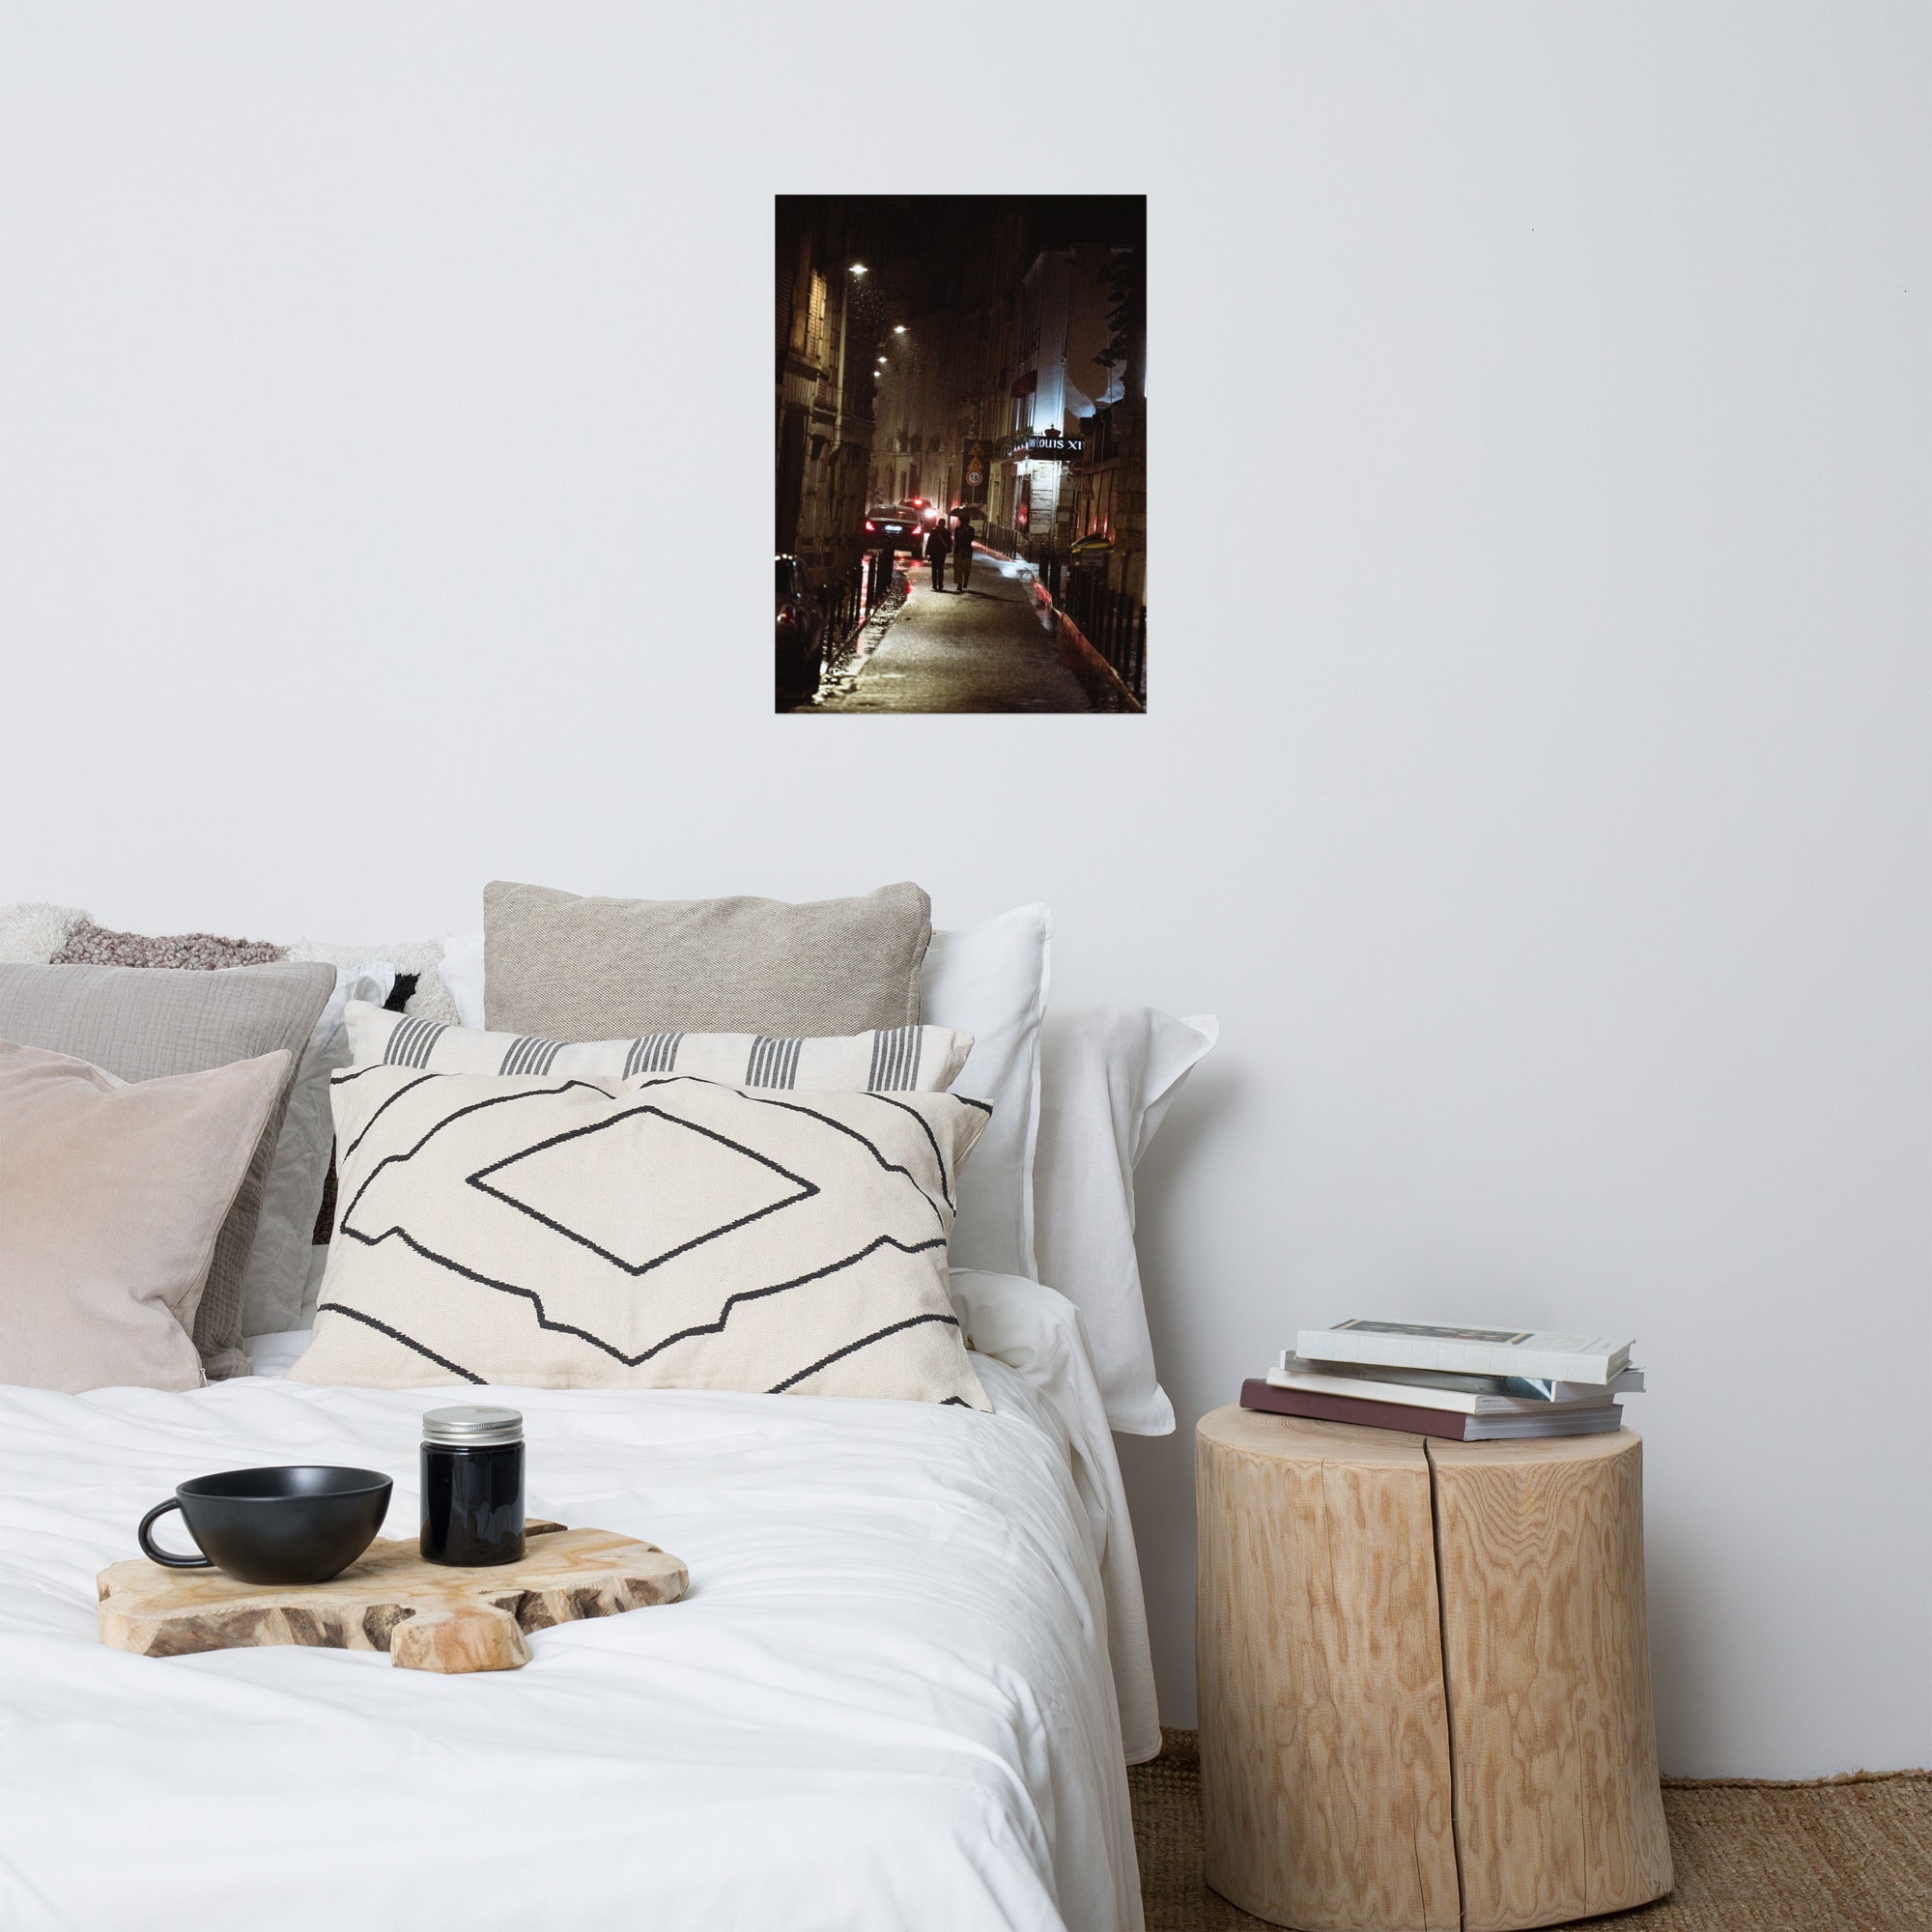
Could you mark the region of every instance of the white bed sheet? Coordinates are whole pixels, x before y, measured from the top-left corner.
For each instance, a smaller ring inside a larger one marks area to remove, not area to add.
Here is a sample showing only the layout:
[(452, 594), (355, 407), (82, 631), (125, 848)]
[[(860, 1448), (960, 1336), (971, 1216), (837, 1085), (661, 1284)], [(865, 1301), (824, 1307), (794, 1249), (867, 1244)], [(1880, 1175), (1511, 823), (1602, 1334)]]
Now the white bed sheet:
[[(107, 1651), (96, 1641), (93, 1577), (130, 1552), (138, 1515), (186, 1475), (268, 1461), (325, 1460), (385, 1468), (397, 1481), (387, 1530), (407, 1535), (416, 1520), (416, 1417), (451, 1392), (338, 1390), (252, 1378), (184, 1395), (119, 1389), (76, 1397), (0, 1388), (0, 1926), (105, 1928), (518, 1928), (571, 1922), (838, 1932), (1142, 1925), (1101, 1566), (1132, 1565), (1131, 1538), (1109, 1552), (1112, 1444), (1081, 1446), (1077, 1382), (1033, 1287), (981, 1276), (960, 1298), (1028, 1369), (981, 1362), (994, 1414), (898, 1403), (673, 1392), (500, 1391), (526, 1414), (531, 1512), (646, 1537), (686, 1559), (694, 1581), (685, 1602), (543, 1633), (523, 1671), (454, 1679), (396, 1670), (384, 1656), (284, 1647), (156, 1661)], [(1143, 1624), (1128, 1691), (1146, 1666)]]

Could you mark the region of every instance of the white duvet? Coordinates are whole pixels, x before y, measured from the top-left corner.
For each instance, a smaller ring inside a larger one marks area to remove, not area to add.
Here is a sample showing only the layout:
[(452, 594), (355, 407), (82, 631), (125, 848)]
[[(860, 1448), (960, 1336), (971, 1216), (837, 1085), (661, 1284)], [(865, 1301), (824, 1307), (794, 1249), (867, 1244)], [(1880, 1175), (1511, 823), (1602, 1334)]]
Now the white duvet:
[(385, 1533), (411, 1535), (416, 1519), (417, 1416), (452, 1392), (333, 1390), (253, 1377), (185, 1395), (116, 1389), (79, 1397), (0, 1388), (0, 1926), (266, 1932), (588, 1926), (847, 1932), (1142, 1925), (1122, 1761), (1157, 1746), (1131, 1543), (1070, 1304), (1033, 1286), (979, 1275), (954, 1284), (977, 1347), (994, 1414), (900, 1403), (698, 1393), (503, 1390), (526, 1414), (531, 1513), (643, 1537), (684, 1558), (693, 1581), (684, 1602), (541, 1633), (524, 1670), (454, 1679), (395, 1669), (384, 1656), (279, 1647), (160, 1660), (113, 1653), (96, 1642), (95, 1573), (132, 1552), (137, 1518), (185, 1476), (266, 1462), (326, 1461), (384, 1468), (397, 1482)]

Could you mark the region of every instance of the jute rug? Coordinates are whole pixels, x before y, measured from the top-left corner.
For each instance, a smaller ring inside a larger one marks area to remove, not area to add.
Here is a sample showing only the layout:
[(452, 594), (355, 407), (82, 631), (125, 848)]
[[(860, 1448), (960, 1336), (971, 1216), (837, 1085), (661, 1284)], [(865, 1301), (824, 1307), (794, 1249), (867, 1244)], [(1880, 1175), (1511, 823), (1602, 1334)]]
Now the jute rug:
[[(1797, 1784), (1667, 1780), (1663, 1791), (1677, 1882), (1667, 1898), (1634, 1911), (1577, 1922), (1591, 1932), (1914, 1932), (1932, 1927), (1932, 1773), (1919, 1772)], [(1169, 1730), (1160, 1758), (1129, 1771), (1148, 1932), (1265, 1932), (1265, 1922), (1241, 1912), (1208, 1889), (1203, 1879), (1197, 1734)]]

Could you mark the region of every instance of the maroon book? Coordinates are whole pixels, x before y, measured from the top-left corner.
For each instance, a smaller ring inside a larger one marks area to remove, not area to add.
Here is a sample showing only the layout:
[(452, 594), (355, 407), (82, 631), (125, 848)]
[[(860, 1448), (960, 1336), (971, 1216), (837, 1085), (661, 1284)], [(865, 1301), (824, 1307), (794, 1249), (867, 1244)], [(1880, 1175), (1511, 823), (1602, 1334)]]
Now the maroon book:
[(1482, 1418), (1452, 1411), (1281, 1387), (1256, 1378), (1243, 1381), (1239, 1405), (1253, 1410), (1347, 1423), (1463, 1441), (1544, 1438), (1613, 1432), (1621, 1426), (1620, 1405), (1552, 1405), (1548, 1415)]
[(1458, 1440), (1465, 1439), (1465, 1427), (1473, 1418), (1462, 1413), (1279, 1387), (1260, 1378), (1249, 1378), (1242, 1383), (1239, 1406), (1254, 1410), (1368, 1426)]

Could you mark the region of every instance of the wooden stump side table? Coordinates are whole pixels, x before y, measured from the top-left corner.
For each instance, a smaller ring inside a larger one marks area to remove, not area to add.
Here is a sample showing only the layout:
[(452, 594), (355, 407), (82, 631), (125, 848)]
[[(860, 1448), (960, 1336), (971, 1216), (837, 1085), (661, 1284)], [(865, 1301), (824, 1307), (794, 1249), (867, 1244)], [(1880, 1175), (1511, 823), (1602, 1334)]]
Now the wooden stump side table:
[(1309, 1932), (1504, 1932), (1633, 1907), (1667, 1892), (1673, 1878), (1656, 1765), (1643, 1581), (1640, 1441), (1634, 1433), (1530, 1442), (1469, 1444), (1223, 1407), (1197, 1426), (1198, 1582), (1197, 1634), (1204, 1834), (1208, 1884), (1248, 1913)]

